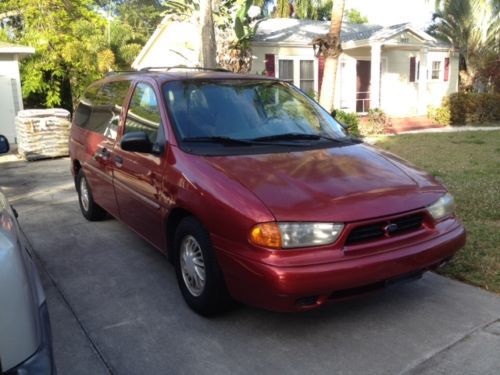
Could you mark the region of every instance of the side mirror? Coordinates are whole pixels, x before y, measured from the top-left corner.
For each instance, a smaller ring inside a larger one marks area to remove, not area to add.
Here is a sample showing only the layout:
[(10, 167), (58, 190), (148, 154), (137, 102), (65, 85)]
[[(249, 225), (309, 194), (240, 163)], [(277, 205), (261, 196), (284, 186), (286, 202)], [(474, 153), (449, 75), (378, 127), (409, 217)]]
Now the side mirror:
[(334, 108), (331, 113), (331, 118), (332, 116), (335, 120), (337, 112)]
[(123, 151), (127, 151), (145, 153), (151, 153), (153, 149), (153, 145), (149, 139), (148, 135), (144, 131), (135, 132), (127, 133), (122, 137), (120, 145)]
[(0, 135), (0, 154), (4, 154), (9, 152), (10, 148), (10, 146), (8, 141), (6, 137), (2, 135)]

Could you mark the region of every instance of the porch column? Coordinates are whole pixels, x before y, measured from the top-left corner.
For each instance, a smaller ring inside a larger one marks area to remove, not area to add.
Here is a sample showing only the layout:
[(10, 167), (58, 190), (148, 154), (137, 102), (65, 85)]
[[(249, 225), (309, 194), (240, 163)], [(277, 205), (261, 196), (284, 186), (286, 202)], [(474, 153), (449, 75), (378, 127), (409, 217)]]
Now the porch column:
[(428, 71), (428, 48), (422, 48), (419, 52), (419, 63), (420, 67), (419, 71), (418, 88), (418, 114), (422, 115), (427, 113), (428, 97), (427, 91)]
[(381, 64), (381, 43), (375, 43), (371, 45), (371, 58), (370, 93), (370, 108), (380, 108), (380, 86)]

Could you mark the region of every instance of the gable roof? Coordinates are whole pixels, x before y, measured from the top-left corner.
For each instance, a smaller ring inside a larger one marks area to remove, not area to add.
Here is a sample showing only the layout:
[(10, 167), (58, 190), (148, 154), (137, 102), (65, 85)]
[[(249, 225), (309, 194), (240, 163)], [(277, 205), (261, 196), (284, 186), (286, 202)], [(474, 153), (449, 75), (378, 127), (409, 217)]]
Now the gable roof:
[[(271, 43), (297, 45), (310, 45), (313, 39), (320, 35), (328, 33), (331, 21), (302, 20), (290, 18), (270, 18), (260, 21), (257, 25), (256, 34), (253, 41), (257, 43)], [(437, 45), (438, 43), (433, 37), (426, 33), (415, 28), (410, 23), (404, 23), (385, 27), (380, 25), (370, 24), (360, 24), (342, 23), (341, 38), (342, 43), (358, 42), (385, 41), (404, 31), (409, 31), (412, 33), (425, 44), (432, 45)]]

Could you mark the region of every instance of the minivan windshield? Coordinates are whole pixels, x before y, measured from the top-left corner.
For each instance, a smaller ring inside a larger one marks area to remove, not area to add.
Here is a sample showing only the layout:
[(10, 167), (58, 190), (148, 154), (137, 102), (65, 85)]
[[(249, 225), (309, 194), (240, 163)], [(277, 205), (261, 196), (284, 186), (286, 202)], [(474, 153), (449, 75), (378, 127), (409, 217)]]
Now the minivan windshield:
[(346, 138), (346, 134), (341, 126), (323, 109), (316, 103), (297, 89), (286, 83), (267, 80), (191, 80), (170, 82), (164, 85), (163, 92), (170, 116), (181, 142), (186, 143), (200, 143), (223, 144), (227, 146), (266, 145), (310, 146), (312, 142), (337, 142)]

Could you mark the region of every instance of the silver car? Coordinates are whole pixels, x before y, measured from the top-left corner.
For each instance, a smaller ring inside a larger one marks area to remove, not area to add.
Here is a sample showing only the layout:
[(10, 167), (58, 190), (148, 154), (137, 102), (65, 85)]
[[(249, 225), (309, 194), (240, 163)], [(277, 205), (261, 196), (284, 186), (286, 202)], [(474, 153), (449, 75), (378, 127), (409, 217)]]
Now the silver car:
[[(45, 294), (33, 259), (31, 250), (27, 241), (18, 225), (16, 212), (9, 204), (4, 194), (0, 191), (0, 374), (8, 375), (49, 374), (56, 374), (53, 358), (50, 326)], [(0, 135), (0, 155), (9, 151), (9, 144), (6, 138)]]

